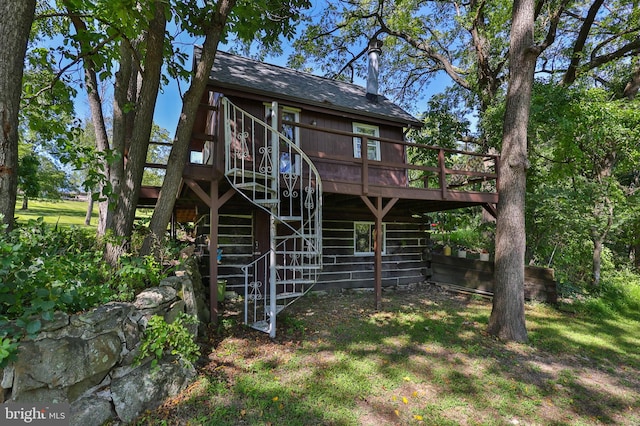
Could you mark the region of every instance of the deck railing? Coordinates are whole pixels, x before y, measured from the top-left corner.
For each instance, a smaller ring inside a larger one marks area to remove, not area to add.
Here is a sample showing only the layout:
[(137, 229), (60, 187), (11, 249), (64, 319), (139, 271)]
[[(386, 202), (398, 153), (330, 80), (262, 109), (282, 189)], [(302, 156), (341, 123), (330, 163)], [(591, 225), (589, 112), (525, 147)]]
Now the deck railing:
[[(439, 189), (445, 199), (448, 192), (458, 191), (463, 192), (478, 192), (493, 193), (497, 192), (497, 182), (499, 178), (499, 155), (495, 154), (453, 149), (378, 137), (326, 128), (295, 122), (283, 121), (284, 124), (295, 126), (308, 131), (335, 135), (344, 140), (344, 144), (351, 144), (354, 138), (361, 138), (361, 147), (366, 147), (370, 139), (379, 142), (381, 152), (385, 152), (384, 145), (390, 145), (396, 148), (401, 147), (402, 151), (403, 161), (390, 161), (383, 156), (382, 161), (370, 160), (367, 155), (361, 155), (361, 158), (346, 157), (342, 155), (332, 155), (321, 151), (315, 152), (305, 149), (306, 153), (322, 171), (322, 163), (355, 167), (361, 170), (357, 177), (363, 187), (363, 193), (367, 194), (369, 185), (394, 185), (408, 188)], [(327, 175), (322, 177), (327, 181), (345, 179), (338, 177)], [(388, 182), (382, 182), (379, 178), (382, 173), (387, 173)], [(348, 179), (344, 182), (352, 183), (356, 180)]]

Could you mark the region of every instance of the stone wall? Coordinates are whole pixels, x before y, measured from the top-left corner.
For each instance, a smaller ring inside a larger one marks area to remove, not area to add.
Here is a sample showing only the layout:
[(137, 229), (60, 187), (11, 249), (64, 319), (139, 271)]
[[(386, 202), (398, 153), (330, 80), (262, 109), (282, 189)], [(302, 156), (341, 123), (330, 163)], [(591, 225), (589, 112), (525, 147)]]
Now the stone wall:
[[(43, 321), (42, 331), (33, 339), (25, 338), (20, 344), (17, 359), (0, 371), (0, 402), (59, 403), (70, 403), (71, 425), (99, 425), (109, 420), (129, 422), (144, 411), (160, 404), (166, 397), (175, 395), (187, 386), (196, 373), (193, 365), (175, 358), (165, 358), (153, 369), (150, 358), (139, 363), (134, 363), (149, 317), (161, 314), (169, 323), (182, 312), (198, 316), (201, 322), (208, 322), (208, 315), (201, 278), (195, 265), (161, 281), (158, 287), (150, 288), (139, 294), (133, 303), (109, 303), (86, 312), (70, 315), (58, 312), (51, 321)], [(199, 328), (196, 324), (190, 331), (196, 336)]]

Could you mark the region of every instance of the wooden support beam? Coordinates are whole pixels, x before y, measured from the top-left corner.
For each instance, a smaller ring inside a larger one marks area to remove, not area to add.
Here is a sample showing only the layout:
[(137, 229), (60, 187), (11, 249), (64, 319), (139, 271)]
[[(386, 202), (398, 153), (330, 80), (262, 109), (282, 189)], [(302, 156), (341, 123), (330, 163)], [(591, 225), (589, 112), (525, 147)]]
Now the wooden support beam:
[[(184, 179), (184, 183), (186, 183), (189, 187), (207, 206), (212, 207), (211, 199), (209, 195), (202, 189), (198, 183), (190, 179)], [(213, 182), (212, 184), (212, 191), (213, 189)], [(216, 196), (217, 198), (217, 191)], [(217, 185), (217, 180), (216, 183)]]
[(488, 203), (486, 203), (481, 206), (495, 219), (497, 219), (497, 208), (496, 204)]
[(217, 254), (217, 250), (219, 218), (219, 207), (220, 207), (218, 195), (218, 181), (212, 181), (211, 184), (209, 200), (210, 214), (210, 227), (209, 250), (209, 286), (210, 308), (210, 321), (213, 325), (217, 325), (218, 321), (218, 305), (217, 282), (218, 273)]
[(400, 198), (391, 198), (384, 207), (382, 197), (376, 197), (376, 204), (375, 206), (367, 196), (361, 196), (361, 198), (373, 214), (375, 218), (375, 232), (374, 255), (374, 277), (375, 299), (375, 308), (380, 311), (381, 307), (382, 287), (382, 259), (383, 231), (382, 220)]
[[(185, 182), (208, 207), (212, 207), (212, 200), (210, 196), (202, 189), (198, 183), (190, 179), (184, 179), (184, 184)], [(218, 199), (218, 205), (220, 206), (226, 203), (236, 192), (234, 189), (230, 189)], [(212, 181), (217, 182), (218, 181)]]
[(215, 325), (218, 321), (218, 297), (217, 286), (218, 276), (217, 249), (219, 234), (219, 209), (235, 194), (235, 190), (231, 189), (221, 196), (219, 196), (219, 187), (217, 179), (211, 182), (210, 196), (206, 197), (210, 200), (209, 206), (210, 210), (209, 263), (209, 286), (210, 308), (211, 323)]

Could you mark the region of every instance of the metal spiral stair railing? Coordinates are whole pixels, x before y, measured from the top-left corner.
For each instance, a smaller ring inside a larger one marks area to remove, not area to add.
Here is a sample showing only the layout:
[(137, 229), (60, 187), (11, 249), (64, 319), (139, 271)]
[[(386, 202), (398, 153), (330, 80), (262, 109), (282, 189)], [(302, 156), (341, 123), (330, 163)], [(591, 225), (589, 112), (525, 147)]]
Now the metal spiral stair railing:
[[(311, 289), (316, 282), (322, 267), (322, 187), (319, 173), (307, 155), (293, 142), (275, 128), (234, 105), (226, 98), (221, 98), (220, 105), (225, 133), (225, 176), (232, 186), (247, 199), (270, 215), (270, 248), (250, 264), (243, 267), (245, 278), (245, 323), (275, 338), (277, 314)], [(274, 102), (271, 107), (271, 122), (277, 122), (278, 105)]]

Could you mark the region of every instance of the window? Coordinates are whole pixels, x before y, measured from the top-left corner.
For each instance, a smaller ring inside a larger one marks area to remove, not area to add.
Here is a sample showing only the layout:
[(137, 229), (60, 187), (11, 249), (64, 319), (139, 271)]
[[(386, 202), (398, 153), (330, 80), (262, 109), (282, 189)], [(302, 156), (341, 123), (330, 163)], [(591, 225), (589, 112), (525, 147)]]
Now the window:
[[(379, 128), (376, 126), (358, 123), (353, 123), (353, 133), (366, 135), (369, 136), (379, 137)], [(367, 158), (370, 160), (380, 161), (381, 158), (380, 153), (380, 142), (377, 140), (367, 139)], [(362, 138), (354, 137), (354, 158), (361, 158), (362, 144)]]
[[(285, 149), (281, 152), (279, 168), (281, 173), (296, 174), (300, 174), (300, 168), (301, 160), (299, 154), (295, 154), (294, 150)], [(281, 133), (290, 140), (298, 147), (300, 147), (299, 132), (299, 127), (283, 123), (280, 130)], [(296, 123), (300, 121), (300, 109), (280, 105), (279, 110), (283, 121), (296, 122)], [(265, 114), (268, 118), (266, 122), (270, 124), (271, 111), (271, 104), (265, 103)]]
[[(354, 222), (354, 254), (374, 254), (375, 236), (375, 224), (372, 222)], [(382, 251), (383, 255), (386, 251), (386, 224), (382, 223), (382, 228), (383, 234)]]

